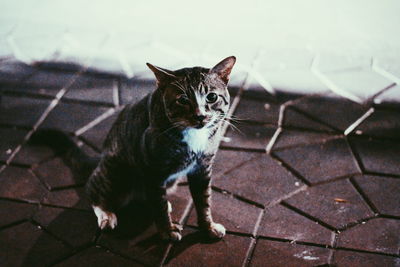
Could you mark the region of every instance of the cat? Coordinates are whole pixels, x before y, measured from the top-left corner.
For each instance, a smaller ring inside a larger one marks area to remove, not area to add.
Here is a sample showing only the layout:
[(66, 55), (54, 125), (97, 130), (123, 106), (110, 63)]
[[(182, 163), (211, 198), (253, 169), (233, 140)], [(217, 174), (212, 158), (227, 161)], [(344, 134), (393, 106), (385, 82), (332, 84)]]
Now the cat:
[[(210, 69), (201, 67), (185, 68), (173, 71), (158, 67), (147, 62), (147, 65), (156, 77), (156, 89), (136, 104), (128, 104), (121, 112), (111, 128), (104, 143), (101, 158), (88, 180), (86, 190), (101, 229), (109, 228), (114, 229), (118, 223), (116, 212), (135, 198), (145, 199), (150, 206), (157, 229), (163, 239), (178, 241), (182, 238), (181, 233), (182, 227), (172, 222), (170, 214), (172, 208), (166, 197), (169, 190), (175, 186), (181, 178), (186, 176), (197, 214), (199, 228), (211, 238), (219, 239), (223, 237), (226, 231), (223, 225), (213, 221), (210, 208), (211, 180), (212, 164), (222, 136), (222, 126), (229, 110), (230, 98), (227, 87), (231, 71), (236, 61), (235, 56), (226, 58)], [(66, 146), (72, 142), (58, 141)]]

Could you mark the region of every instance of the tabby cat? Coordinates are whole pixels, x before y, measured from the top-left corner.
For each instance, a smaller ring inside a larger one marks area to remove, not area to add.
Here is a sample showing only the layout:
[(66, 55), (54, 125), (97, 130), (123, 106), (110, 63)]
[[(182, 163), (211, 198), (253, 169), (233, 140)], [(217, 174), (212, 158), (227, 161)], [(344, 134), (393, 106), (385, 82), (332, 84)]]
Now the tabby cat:
[(213, 221), (210, 209), (210, 184), (212, 164), (219, 145), (223, 123), (229, 108), (230, 98), (227, 87), (231, 71), (236, 61), (235, 57), (231, 56), (223, 60), (211, 69), (201, 67), (185, 68), (173, 72), (147, 63), (157, 80), (157, 88), (138, 103), (128, 105), (122, 110), (107, 136), (100, 161), (90, 176), (86, 187), (100, 228), (115, 228), (117, 224), (116, 212), (135, 198), (145, 199), (150, 205), (157, 229), (163, 238), (174, 241), (181, 240), (181, 227), (171, 221), (171, 206), (166, 197), (168, 189), (173, 188), (181, 177), (186, 176), (197, 214), (199, 227), (207, 233), (210, 238), (222, 238), (225, 234), (224, 226)]

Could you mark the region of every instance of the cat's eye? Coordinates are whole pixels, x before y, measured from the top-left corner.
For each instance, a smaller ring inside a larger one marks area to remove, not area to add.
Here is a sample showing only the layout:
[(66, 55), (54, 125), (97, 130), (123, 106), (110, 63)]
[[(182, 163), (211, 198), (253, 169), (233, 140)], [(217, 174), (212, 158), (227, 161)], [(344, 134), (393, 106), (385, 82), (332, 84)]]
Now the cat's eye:
[(188, 105), (190, 102), (188, 98), (184, 95), (180, 95), (176, 100), (177, 103), (181, 105)]
[(210, 92), (212, 93), (207, 94), (206, 99), (207, 103), (215, 103), (217, 101), (218, 97), (219, 96), (215, 93), (214, 93)]

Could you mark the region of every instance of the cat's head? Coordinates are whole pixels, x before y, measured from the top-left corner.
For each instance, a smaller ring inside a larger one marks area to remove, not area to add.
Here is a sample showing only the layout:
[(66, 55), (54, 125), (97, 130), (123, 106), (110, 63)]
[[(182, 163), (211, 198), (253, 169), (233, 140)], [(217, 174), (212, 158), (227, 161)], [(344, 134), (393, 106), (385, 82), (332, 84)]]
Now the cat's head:
[(162, 95), (162, 99), (166, 115), (172, 125), (182, 129), (189, 128), (195, 128), (199, 129), (205, 127), (211, 128), (223, 120), (229, 108), (230, 98), (227, 86), (231, 71), (236, 61), (235, 56), (226, 58), (210, 69), (200, 67), (186, 68), (174, 71), (167, 70), (147, 63), (148, 67), (152, 70), (156, 77), (157, 81), (157, 90), (161, 91)]

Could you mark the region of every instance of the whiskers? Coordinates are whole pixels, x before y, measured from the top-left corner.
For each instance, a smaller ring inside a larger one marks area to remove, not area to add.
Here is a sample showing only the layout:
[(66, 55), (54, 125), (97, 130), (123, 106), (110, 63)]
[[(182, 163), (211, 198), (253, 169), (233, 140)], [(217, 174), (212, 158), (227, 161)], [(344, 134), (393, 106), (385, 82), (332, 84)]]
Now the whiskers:
[(243, 134), (239, 129), (234, 123), (239, 124), (244, 120), (237, 117), (233, 115), (218, 114), (217, 117), (218, 122), (222, 122), (226, 124), (231, 127), (232, 127), (232, 129), (238, 132), (243, 135)]

